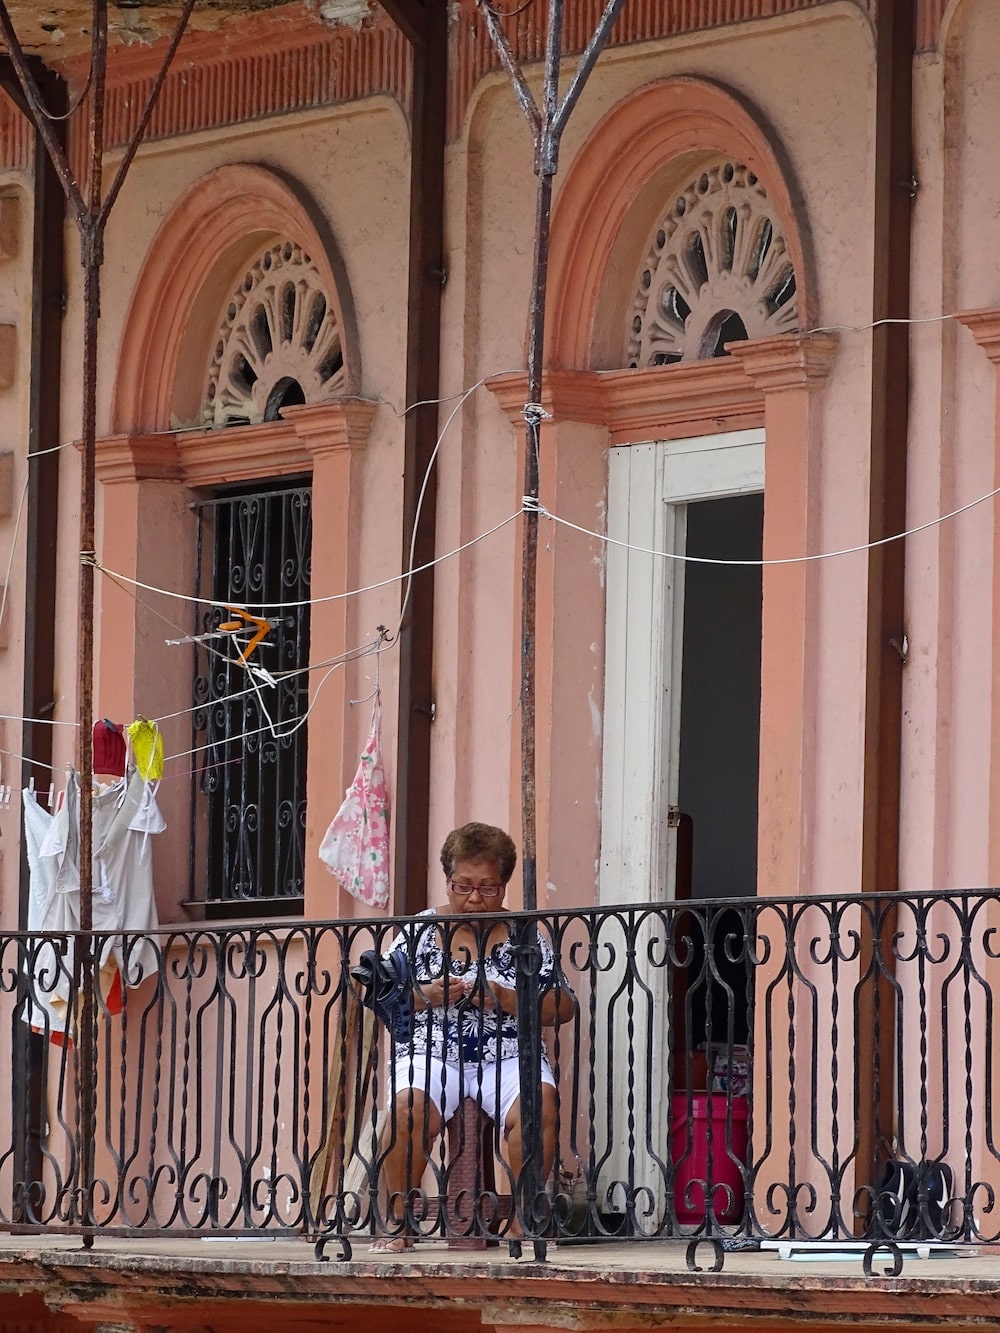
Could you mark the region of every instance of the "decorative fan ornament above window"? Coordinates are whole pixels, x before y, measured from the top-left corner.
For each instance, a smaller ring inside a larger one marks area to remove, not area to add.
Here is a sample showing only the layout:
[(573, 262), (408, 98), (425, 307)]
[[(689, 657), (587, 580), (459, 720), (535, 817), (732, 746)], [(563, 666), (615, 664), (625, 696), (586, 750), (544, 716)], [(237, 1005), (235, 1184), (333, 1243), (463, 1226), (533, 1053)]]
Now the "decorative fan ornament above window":
[(226, 308), (215, 345), (202, 414), (205, 424), (224, 426), (279, 420), (281, 407), (324, 401), (342, 391), (345, 373), (340, 331), (334, 306), (310, 257), (290, 241), (281, 241), (264, 251), (245, 275)]
[(723, 160), (700, 171), (655, 228), (629, 312), (627, 335), (627, 366), (637, 368), (725, 356), (725, 343), (797, 330), (795, 274), (777, 212), (755, 174), (742, 165)]

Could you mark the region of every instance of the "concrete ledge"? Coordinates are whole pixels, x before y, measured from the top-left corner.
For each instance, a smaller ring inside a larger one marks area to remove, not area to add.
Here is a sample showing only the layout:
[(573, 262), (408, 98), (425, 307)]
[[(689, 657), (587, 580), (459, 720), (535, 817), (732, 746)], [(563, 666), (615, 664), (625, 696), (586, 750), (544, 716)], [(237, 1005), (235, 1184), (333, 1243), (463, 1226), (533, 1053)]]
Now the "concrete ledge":
[(842, 1323), (856, 1329), (945, 1326), (953, 1330), (995, 1325), (1000, 1278), (1000, 1255), (990, 1251), (971, 1258), (912, 1262), (898, 1276), (865, 1278), (859, 1262), (794, 1264), (767, 1253), (732, 1253), (720, 1273), (687, 1271), (684, 1242), (550, 1248), (548, 1263), (510, 1259), (504, 1250), (487, 1254), (449, 1251), (443, 1242), (423, 1244), (403, 1256), (369, 1256), (363, 1240), (352, 1262), (316, 1262), (311, 1244), (303, 1240), (138, 1241), (98, 1240), (88, 1252), (77, 1238), (11, 1237), (0, 1248), (0, 1322), (17, 1309), (16, 1297), (37, 1292), (48, 1308), (73, 1317), (85, 1328), (111, 1323), (120, 1328), (305, 1328), (363, 1327), (366, 1333), (398, 1333), (403, 1320), (408, 1333), (471, 1333), (480, 1329), (647, 1330), (654, 1328), (829, 1328)]

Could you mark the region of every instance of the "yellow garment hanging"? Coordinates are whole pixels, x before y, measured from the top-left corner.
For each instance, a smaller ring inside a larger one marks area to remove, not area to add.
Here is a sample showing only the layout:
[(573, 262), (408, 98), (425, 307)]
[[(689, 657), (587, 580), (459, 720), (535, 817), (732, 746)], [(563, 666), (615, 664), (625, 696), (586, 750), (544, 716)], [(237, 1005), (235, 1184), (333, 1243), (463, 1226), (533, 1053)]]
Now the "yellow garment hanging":
[(138, 718), (127, 726), (126, 730), (128, 737), (130, 750), (139, 774), (145, 781), (157, 781), (162, 778), (164, 760), (163, 741), (156, 724), (143, 718)]

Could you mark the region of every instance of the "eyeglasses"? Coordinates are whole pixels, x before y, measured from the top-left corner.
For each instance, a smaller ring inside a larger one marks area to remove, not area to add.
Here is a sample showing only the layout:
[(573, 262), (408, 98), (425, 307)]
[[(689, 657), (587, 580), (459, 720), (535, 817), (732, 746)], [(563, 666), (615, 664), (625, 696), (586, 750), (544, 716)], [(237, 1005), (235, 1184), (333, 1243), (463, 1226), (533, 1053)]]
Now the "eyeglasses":
[(497, 896), (502, 892), (505, 886), (501, 883), (472, 884), (459, 882), (449, 879), (448, 884), (453, 891), (461, 895), (468, 895), (476, 891), (485, 899)]

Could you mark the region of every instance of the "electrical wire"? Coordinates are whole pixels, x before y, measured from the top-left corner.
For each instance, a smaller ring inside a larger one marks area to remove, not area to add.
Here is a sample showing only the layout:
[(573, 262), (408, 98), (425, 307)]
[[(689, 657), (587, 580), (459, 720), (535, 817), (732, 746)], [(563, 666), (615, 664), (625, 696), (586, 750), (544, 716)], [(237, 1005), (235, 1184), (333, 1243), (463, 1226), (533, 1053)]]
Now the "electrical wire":
[(471, 394), (484, 383), (487, 377), (483, 377), (460, 394), (459, 399), (438, 435), (427, 464), (415, 508), (408, 559), (410, 570), (406, 576), (406, 586), (399, 617), (393, 639), (397, 638), (403, 623), (411, 594), (413, 577), (417, 571), (413, 569), (417, 536), (419, 529), (419, 521), (426, 492), (442, 442), (452, 422)]
[(824, 325), (797, 332), (792, 336), (802, 337), (820, 333), (836, 332), (859, 333), (871, 331), (879, 327), (891, 325), (920, 325), (956, 321), (961, 322), (960, 314), (956, 313), (946, 313), (942, 315), (918, 317), (884, 317), (874, 321), (860, 325)]
[[(274, 610), (288, 610), (342, 599), (393, 584), (405, 579), (407, 583), (395, 634), (381, 633), (379, 639), (322, 662), (269, 674), (269, 679), (278, 683), (322, 669), (328, 671), (316, 688), (306, 714), (289, 728), (279, 730), (280, 725), (273, 722), (261, 692), (259, 679), (250, 671), (248, 688), (221, 696), (208, 704), (202, 702), (154, 720), (159, 723), (196, 713), (208, 706), (234, 701), (255, 694), (260, 708), (268, 723), (266, 728), (226, 739), (233, 742), (268, 730), (276, 740), (295, 733), (306, 720), (327, 680), (334, 670), (368, 655), (385, 651), (397, 640), (408, 604), (413, 576), (466, 549), (519, 517), (519, 511), (491, 529), (450, 552), (420, 567), (412, 566), (420, 516), (430, 478), (443, 440), (452, 422), (470, 395), (492, 376), (484, 376), (460, 392), (434, 399), (419, 400), (399, 412), (389, 400), (379, 399), (401, 418), (419, 406), (432, 405), (458, 400), (439, 433), (426, 467), (417, 500), (408, 569), (399, 575), (363, 589), (300, 602), (268, 606)], [(227, 603), (192, 597), (142, 583), (105, 568), (94, 559), (91, 564), (142, 608), (186, 638), (186, 630), (132, 590), (137, 589), (196, 605), (226, 607)], [(207, 644), (206, 651), (233, 666), (246, 664)], [(72, 446), (65, 444), (28, 456), (33, 457)]]
[(382, 405), (387, 406), (398, 419), (403, 419), (411, 412), (420, 406), (441, 405), (453, 401), (457, 398), (466, 398), (471, 391), (491, 379), (501, 375), (523, 373), (523, 367), (515, 367), (502, 371), (493, 371), (483, 377), (470, 387), (441, 397), (418, 400), (401, 410), (397, 409), (395, 405), (391, 400), (381, 397), (372, 400)]
[(30, 481), (26, 475), (16, 514), (13, 530), (10, 541), (10, 552), (4, 582), (2, 598), (0, 602), (0, 629), (3, 626), (8, 600), (13, 564), (16, 551), (22, 515)]
[(4, 749), (0, 749), (0, 755), (9, 758), (14, 759), (31, 766), (45, 770), (45, 771), (55, 773), (60, 766), (36, 760), (28, 756), (15, 752)]
[[(291, 602), (269, 603), (244, 603), (244, 609), (267, 609), (279, 611), (318, 606), (347, 599), (399, 583), (458, 555), (480, 542), (485, 540), (519, 518), (523, 511), (520, 507), (515, 512), (488, 529), (449, 551), (422, 564), (361, 588), (315, 598)], [(191, 604), (224, 608), (228, 603), (216, 599), (186, 595), (133, 579), (116, 571), (109, 570), (94, 559), (94, 568), (107, 577), (127, 583), (133, 587)]]
[[(279, 733), (274, 731), (274, 726), (265, 710), (265, 716), (268, 716), (268, 725), (242, 732), (234, 736), (228, 736), (182, 751), (174, 753), (164, 759), (165, 763), (218, 749), (222, 746), (234, 744), (240, 741), (267, 734), (278, 740), (294, 734), (307, 721), (323, 687), (335, 671), (343, 668), (347, 663), (342, 663), (330, 668), (313, 693), (313, 697), (304, 713), (291, 724), (288, 729)], [(221, 701), (211, 701), (216, 704)]]
[(695, 556), (643, 547), (586, 528), (554, 514), (542, 504), (531, 497), (523, 497), (525, 512), (531, 511), (560, 525), (604, 543), (634, 552), (676, 561), (680, 563), (741, 567), (769, 567), (811, 563), (869, 551), (913, 536), (941, 525), (1000, 495), (1000, 486), (946, 514), (904, 531), (865, 543), (832, 551), (779, 558), (759, 559), (730, 559)]
[(503, 10), (491, 3), (490, 0), (481, 0), (483, 7), (487, 9), (496, 17), (500, 19), (506, 19), (516, 17), (529, 8), (535, 3), (535, 0), (522, 0), (521, 4), (510, 10)]
[[(449, 397), (458, 399), (439, 433), (425, 469), (415, 508), (409, 555), (409, 569), (399, 578), (405, 578), (406, 586), (396, 630), (392, 635), (383, 631), (375, 643), (333, 661), (326, 673), (314, 690), (312, 698), (304, 714), (288, 725), (274, 722), (260, 687), (259, 675), (253, 666), (246, 664), (251, 688), (247, 691), (241, 691), (237, 697), (243, 697), (251, 692), (256, 694), (257, 704), (267, 723), (266, 729), (275, 740), (286, 738), (294, 734), (306, 723), (321, 692), (330, 676), (349, 661), (356, 660), (372, 651), (378, 655), (398, 639), (409, 601), (414, 574), (447, 558), (509, 523), (520, 515), (515, 514), (493, 529), (445, 556), (438, 558), (417, 570), (413, 566), (419, 522), (426, 493), (441, 445), (453, 421), (471, 394), (483, 384), (488, 377), (483, 377), (458, 394)], [(102, 568), (95, 559), (94, 566), (132, 596), (138, 605), (143, 605), (139, 598), (122, 585), (122, 579), (136, 587), (142, 587), (147, 591), (154, 591), (147, 586)], [(267, 605), (270, 610), (283, 610), (316, 605), (325, 601), (337, 600), (350, 594), (338, 594), (324, 598), (310, 599), (306, 602), (284, 603), (277, 606)], [(317, 669), (313, 665), (280, 673), (268, 674), (267, 683), (273, 683)], [(147, 608), (182, 634), (182, 628), (151, 606)], [(200, 604), (223, 606), (228, 604), (183, 597), (185, 601), (197, 600)], [(206, 650), (230, 662), (229, 656), (207, 645)], [(163, 589), (155, 591), (179, 598), (184, 595), (166, 593)], [(379, 587), (399, 580), (393, 579), (374, 586)], [(187, 711), (195, 712), (206, 705), (199, 705)], [(217, 704), (232, 696), (210, 701)], [(244, 737), (226, 738), (235, 741)], [(243, 735), (259, 734), (252, 731)]]
[(53, 719), (31, 718), (12, 715), (6, 715), (0, 714), (0, 721), (9, 721), (24, 724), (59, 726), (64, 726), (77, 728), (79, 724), (74, 721), (66, 721)]
[(26, 452), (26, 458), (29, 460), (41, 457), (68, 449), (75, 448), (77, 443), (76, 441), (68, 441), (61, 444), (44, 449)]
[[(917, 534), (955, 518), (1000, 494), (999, 487), (944, 515), (895, 535), (837, 550), (775, 559), (735, 560), (692, 556), (642, 547), (595, 531), (560, 517), (530, 497), (523, 497), (522, 509), (468, 541), (422, 565), (413, 567), (417, 527), (430, 476), (446, 432), (472, 392), (498, 373), (518, 372), (493, 372), (458, 393), (417, 401), (400, 411), (390, 400), (379, 398), (400, 419), (420, 406), (438, 405), (458, 400), (439, 434), (427, 466), (418, 497), (410, 554), (410, 567), (402, 573), (358, 589), (295, 602), (273, 604), (255, 603), (246, 607), (291, 610), (359, 596), (405, 580), (407, 585), (395, 634), (347, 652), (339, 657), (272, 674), (276, 682), (320, 670), (327, 670), (305, 714), (287, 731), (277, 731), (264, 705), (258, 680), (251, 675), (249, 687), (212, 701), (216, 705), (255, 694), (270, 726), (225, 739), (231, 743), (270, 731), (275, 738), (291, 734), (304, 723), (327, 679), (334, 671), (373, 652), (379, 655), (396, 640), (407, 608), (413, 577), (459, 554), (515, 521), (524, 512), (536, 512), (539, 516), (598, 541), (640, 554), (689, 563), (761, 567), (805, 563), (865, 552)], [(131, 591), (132, 587), (194, 605), (225, 607), (225, 602), (189, 596), (135, 580), (93, 561), (94, 567), (140, 605), (183, 634), (183, 628)], [(887, 325), (923, 325), (959, 320), (958, 313), (948, 313), (930, 317), (885, 318), (859, 325), (819, 325), (799, 332), (797, 336), (832, 332), (863, 333)], [(28, 486), (26, 481), (17, 512), (3, 596), (0, 602), (0, 626), (4, 617), (20, 521)], [(0, 720), (78, 727), (78, 723), (0, 715)], [(160, 723), (200, 711), (207, 706), (204, 702), (156, 719)], [(50, 448), (28, 452), (28, 460), (74, 447), (74, 440)], [(0, 753), (48, 770), (51, 765), (2, 749)], [(215, 748), (219, 741), (169, 757), (174, 759)], [(236, 660), (209, 646), (206, 650), (234, 666)], [(198, 427), (179, 427), (158, 434), (192, 433)]]

